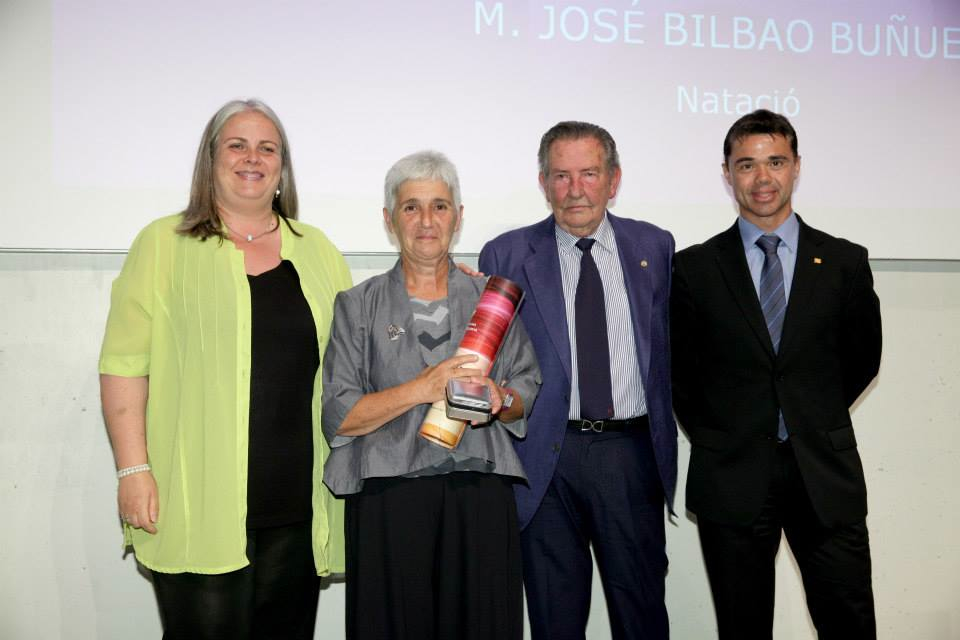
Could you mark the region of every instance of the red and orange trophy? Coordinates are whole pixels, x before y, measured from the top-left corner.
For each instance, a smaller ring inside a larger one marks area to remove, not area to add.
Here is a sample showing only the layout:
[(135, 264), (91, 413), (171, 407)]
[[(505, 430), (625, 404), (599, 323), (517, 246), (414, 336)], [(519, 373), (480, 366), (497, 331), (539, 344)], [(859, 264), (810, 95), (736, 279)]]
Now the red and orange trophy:
[[(524, 294), (520, 287), (508, 279), (498, 276), (490, 276), (482, 293), (455, 355), (477, 355), (479, 360), (467, 366), (480, 370), (485, 375), (489, 375), (497, 354), (518, 310)], [(444, 399), (432, 404), (420, 428), (420, 436), (449, 449), (457, 448), (468, 422), (447, 417)]]

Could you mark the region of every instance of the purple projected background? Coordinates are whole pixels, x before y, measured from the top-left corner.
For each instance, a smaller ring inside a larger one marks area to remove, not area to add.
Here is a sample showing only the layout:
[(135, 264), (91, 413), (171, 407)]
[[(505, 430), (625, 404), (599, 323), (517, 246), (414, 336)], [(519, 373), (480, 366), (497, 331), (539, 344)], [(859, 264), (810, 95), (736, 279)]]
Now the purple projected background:
[(584, 119), (604, 125), (617, 139), (624, 171), (623, 189), (611, 209), (623, 215), (647, 219), (674, 232), (680, 247), (704, 239), (731, 224), (736, 213), (720, 173), (722, 138), (739, 114), (762, 106), (788, 114), (797, 127), (803, 166), (794, 206), (810, 223), (866, 244), (875, 258), (960, 258), (953, 233), (930, 238), (929, 229), (955, 229), (960, 212), (954, 150), (960, 146), (960, 4), (954, 0), (923, 2), (806, 2), (797, 7), (755, 2), (594, 2), (283, 2), (266, 5), (250, 2), (81, 3), (54, 0), (52, 66), (52, 190), (70, 211), (40, 238), (23, 237), (23, 245), (125, 248), (146, 221), (184, 207), (193, 159), (203, 125), (216, 108), (233, 97), (258, 96), (274, 107), (288, 128), (305, 220), (323, 228), (343, 251), (381, 251), (393, 249), (380, 221), (383, 173), (401, 155), (426, 147), (446, 152), (460, 169), (467, 218), (456, 251), (476, 251), (495, 233), (540, 219), (549, 213), (536, 182), (535, 154), (540, 135), (559, 119)]

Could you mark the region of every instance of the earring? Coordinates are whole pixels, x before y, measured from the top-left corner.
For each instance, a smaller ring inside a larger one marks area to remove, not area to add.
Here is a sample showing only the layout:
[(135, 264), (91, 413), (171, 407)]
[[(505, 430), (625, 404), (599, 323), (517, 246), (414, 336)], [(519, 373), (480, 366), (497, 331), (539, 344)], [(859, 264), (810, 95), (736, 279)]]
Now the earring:
[(277, 198), (281, 197), (280, 196), (281, 191), (280, 191), (279, 187), (278, 187), (275, 193), (275, 197)]

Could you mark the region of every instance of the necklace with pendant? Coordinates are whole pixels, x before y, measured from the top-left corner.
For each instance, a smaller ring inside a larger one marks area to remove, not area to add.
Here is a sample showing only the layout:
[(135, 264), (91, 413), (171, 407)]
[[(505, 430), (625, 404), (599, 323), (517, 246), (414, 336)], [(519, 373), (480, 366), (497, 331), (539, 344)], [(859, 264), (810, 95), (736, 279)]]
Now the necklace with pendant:
[(236, 231), (221, 218), (221, 221), (228, 230), (236, 236), (245, 239), (248, 243), (258, 239), (276, 230), (279, 226), (279, 221), (274, 217), (272, 225), (266, 230), (258, 234), (241, 234)]

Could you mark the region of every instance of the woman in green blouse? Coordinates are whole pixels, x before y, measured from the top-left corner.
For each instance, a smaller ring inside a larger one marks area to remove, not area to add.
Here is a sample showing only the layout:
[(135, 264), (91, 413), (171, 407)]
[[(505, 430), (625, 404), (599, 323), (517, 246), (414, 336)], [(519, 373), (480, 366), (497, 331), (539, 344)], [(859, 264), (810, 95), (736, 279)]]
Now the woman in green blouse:
[(320, 482), (328, 449), (319, 429), (321, 379), (316, 374), (327, 340), (335, 294), (352, 284), (343, 257), (321, 231), (297, 221), (297, 198), (287, 138), (275, 113), (261, 101), (230, 101), (213, 116), (203, 134), (195, 165), (189, 205), (183, 213), (155, 220), (139, 234), (114, 285), (100, 364), (103, 409), (118, 470), (118, 502), (127, 544), (133, 544), (138, 562), (152, 571), (166, 638), (313, 638), (320, 575), (343, 571), (342, 509)]

